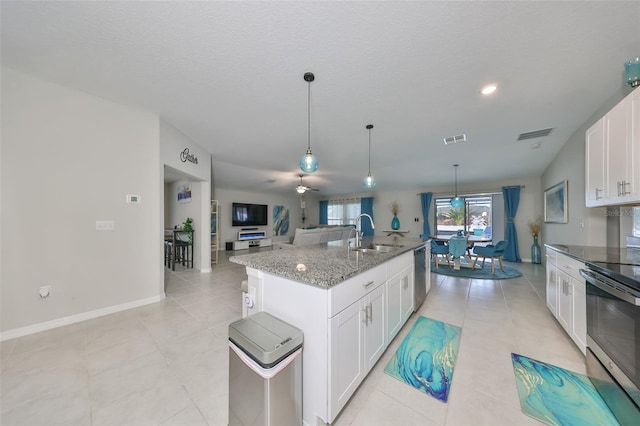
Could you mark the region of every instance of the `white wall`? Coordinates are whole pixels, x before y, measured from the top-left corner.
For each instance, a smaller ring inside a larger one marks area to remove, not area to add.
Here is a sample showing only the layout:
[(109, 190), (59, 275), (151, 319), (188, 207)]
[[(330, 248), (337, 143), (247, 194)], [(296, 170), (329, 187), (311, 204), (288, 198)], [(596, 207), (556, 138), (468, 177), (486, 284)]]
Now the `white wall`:
[[(181, 184), (190, 183), (193, 198), (190, 203), (177, 203), (176, 184), (172, 185), (167, 190), (162, 177), (159, 184), (163, 191), (163, 198), (158, 207), (161, 214), (160, 221), (163, 225), (157, 229), (160, 240), (158, 244), (160, 257), (162, 257), (162, 242), (164, 225), (168, 223), (175, 225), (180, 224), (188, 217), (193, 218), (194, 238), (194, 267), (202, 272), (211, 272), (210, 231), (211, 155), (205, 150), (168, 123), (163, 120), (160, 123), (160, 167), (164, 174), (164, 166), (168, 166), (184, 174), (188, 175), (190, 179), (179, 182)], [(164, 216), (168, 210), (169, 216), (167, 220)], [(187, 153), (194, 157), (189, 157), (185, 155)], [(188, 157), (195, 160), (190, 162)]]
[[(164, 297), (161, 275), (162, 257), (158, 255), (158, 230), (162, 226), (157, 211), (161, 201), (159, 158), (159, 120), (156, 115), (43, 81), (2, 67), (1, 166), (2, 231), (0, 268), (1, 340), (112, 310), (159, 300)], [(96, 231), (96, 220), (115, 221), (115, 231)], [(125, 204), (126, 194), (141, 195), (142, 204)], [(40, 299), (38, 287), (52, 285), (51, 297)]]
[[(300, 197), (292, 189), (291, 194), (276, 193), (272, 194), (260, 192), (244, 191), (215, 187), (214, 192), (215, 199), (219, 200), (219, 215), (220, 245), (221, 249), (225, 249), (225, 242), (237, 240), (237, 233), (241, 228), (232, 226), (231, 213), (231, 206), (233, 202), (258, 204), (264, 204), (268, 205), (268, 226), (257, 227), (262, 231), (265, 231), (268, 238), (272, 238), (275, 241), (283, 241), (287, 240), (294, 235), (296, 227), (301, 227), (300, 204)], [(289, 233), (285, 236), (273, 236), (273, 209), (274, 205), (283, 205), (289, 209), (290, 219)], [(314, 209), (317, 211), (317, 202)]]
[[(621, 87), (619, 91), (610, 98), (581, 126), (572, 135), (545, 171), (542, 177), (542, 189), (544, 190), (564, 180), (568, 180), (568, 224), (562, 224), (548, 223), (543, 226), (542, 237), (546, 243), (553, 243), (573, 245), (607, 246), (609, 241), (618, 241), (624, 245), (624, 236), (621, 240), (618, 235), (607, 237), (607, 207), (585, 208), (585, 131), (604, 115), (630, 92), (629, 87)], [(631, 217), (626, 215), (621, 217), (610, 217), (610, 220), (621, 221), (613, 226), (609, 222), (609, 229), (615, 229), (622, 233), (630, 229)]]
[[(354, 196), (363, 197), (374, 196), (374, 216), (376, 227), (374, 231), (374, 235), (386, 235), (383, 230), (389, 230), (393, 216), (390, 209), (391, 203), (395, 201), (399, 204), (400, 209), (398, 215), (402, 229), (410, 231), (406, 237), (419, 238), (422, 233), (423, 227), (422, 211), (419, 193), (424, 192), (433, 192), (435, 196), (453, 196), (453, 185), (433, 187), (426, 186), (409, 190), (383, 191), (365, 192), (341, 196), (323, 197), (319, 195), (319, 199), (342, 198)], [(532, 240), (528, 230), (528, 220), (534, 220), (542, 215), (542, 206), (540, 178), (536, 177), (529, 177), (510, 181), (498, 181), (479, 183), (458, 182), (458, 191), (459, 195), (493, 192), (501, 192), (501, 186), (522, 185), (519, 207), (515, 220), (516, 230), (518, 234), (519, 250), (521, 258), (525, 261), (530, 261), (530, 256)], [(434, 228), (432, 222), (434, 202), (432, 201), (429, 217), (432, 232)], [(500, 225), (495, 223), (494, 228)]]

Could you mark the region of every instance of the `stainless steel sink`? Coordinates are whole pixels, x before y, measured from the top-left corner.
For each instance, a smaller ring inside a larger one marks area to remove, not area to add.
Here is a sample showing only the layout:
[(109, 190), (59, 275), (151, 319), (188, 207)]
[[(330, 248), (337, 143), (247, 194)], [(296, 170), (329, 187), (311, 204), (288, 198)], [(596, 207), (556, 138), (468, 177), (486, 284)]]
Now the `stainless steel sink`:
[(354, 248), (354, 250), (364, 253), (372, 252), (375, 253), (385, 253), (393, 251), (397, 246), (384, 245), (380, 244), (371, 244), (367, 245)]

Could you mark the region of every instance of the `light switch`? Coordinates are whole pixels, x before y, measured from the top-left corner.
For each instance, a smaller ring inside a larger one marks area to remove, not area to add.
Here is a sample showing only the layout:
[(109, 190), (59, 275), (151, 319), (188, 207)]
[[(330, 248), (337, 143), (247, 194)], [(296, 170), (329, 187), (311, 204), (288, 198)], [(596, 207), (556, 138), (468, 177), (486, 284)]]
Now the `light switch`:
[(126, 203), (129, 204), (136, 204), (141, 203), (141, 199), (140, 195), (136, 195), (128, 194), (126, 196)]
[(111, 220), (97, 220), (95, 225), (97, 231), (114, 231), (115, 229), (115, 222)]

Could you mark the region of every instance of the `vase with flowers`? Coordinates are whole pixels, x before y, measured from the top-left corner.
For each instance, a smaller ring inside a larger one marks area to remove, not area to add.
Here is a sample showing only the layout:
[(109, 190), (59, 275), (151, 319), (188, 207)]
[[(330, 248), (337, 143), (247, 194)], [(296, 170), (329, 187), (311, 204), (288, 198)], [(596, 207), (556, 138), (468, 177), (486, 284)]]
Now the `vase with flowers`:
[(529, 220), (528, 224), (530, 232), (533, 238), (533, 243), (531, 247), (531, 262), (534, 264), (541, 264), (541, 249), (538, 243), (538, 237), (540, 233), (542, 225), (542, 220), (539, 218), (534, 221)]
[(393, 217), (391, 222), (391, 226), (392, 230), (399, 230), (400, 228), (400, 222), (397, 216), (397, 215), (399, 211), (399, 205), (396, 201), (392, 202), (390, 206)]

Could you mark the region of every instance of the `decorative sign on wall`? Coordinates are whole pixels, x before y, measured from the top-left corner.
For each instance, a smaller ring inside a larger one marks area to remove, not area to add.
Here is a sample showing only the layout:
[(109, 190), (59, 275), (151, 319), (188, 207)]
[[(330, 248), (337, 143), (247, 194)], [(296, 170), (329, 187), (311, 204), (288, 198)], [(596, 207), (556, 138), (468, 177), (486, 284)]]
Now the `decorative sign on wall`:
[(190, 153), (189, 148), (186, 148), (181, 152), (180, 157), (181, 161), (184, 162), (188, 161), (194, 163), (194, 164), (198, 164), (198, 160), (196, 156), (195, 155)]
[(289, 225), (289, 212), (286, 206), (274, 205), (273, 210), (273, 235), (276, 236), (285, 235), (288, 233)]
[(190, 184), (185, 184), (180, 186), (179, 185), (177, 192), (177, 199), (178, 203), (186, 203), (191, 202), (191, 193)]

